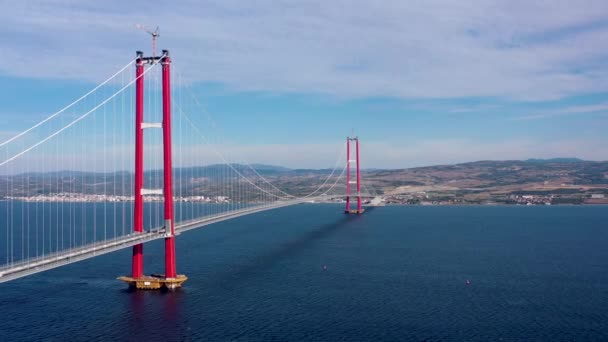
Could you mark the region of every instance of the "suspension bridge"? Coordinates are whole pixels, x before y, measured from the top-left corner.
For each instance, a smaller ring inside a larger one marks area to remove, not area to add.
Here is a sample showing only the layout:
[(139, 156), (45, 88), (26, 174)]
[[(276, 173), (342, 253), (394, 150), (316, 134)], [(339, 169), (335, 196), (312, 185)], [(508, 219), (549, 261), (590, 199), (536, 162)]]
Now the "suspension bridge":
[[(312, 201), (344, 201), (346, 214), (362, 214), (364, 199), (379, 197), (361, 179), (359, 137), (347, 137), (344, 145), (337, 146), (334, 169), (322, 172), (298, 175), (296, 181), (285, 180), (282, 175), (250, 164), (246, 157), (226, 147), (230, 145), (179, 69), (175, 72), (169, 51), (163, 50), (160, 56), (145, 57), (141, 52), (115, 73), (66, 107), (7, 137), (0, 145), (0, 215), (0, 235), (5, 238), (0, 247), (0, 258), (4, 254), (0, 270), (0, 282), (5, 282), (129, 247), (133, 249), (131, 275), (118, 277), (135, 289), (179, 288), (188, 277), (177, 272), (175, 256), (175, 237), (189, 230), (246, 215)], [(144, 243), (158, 239), (165, 239), (165, 269), (163, 274), (144, 275)]]

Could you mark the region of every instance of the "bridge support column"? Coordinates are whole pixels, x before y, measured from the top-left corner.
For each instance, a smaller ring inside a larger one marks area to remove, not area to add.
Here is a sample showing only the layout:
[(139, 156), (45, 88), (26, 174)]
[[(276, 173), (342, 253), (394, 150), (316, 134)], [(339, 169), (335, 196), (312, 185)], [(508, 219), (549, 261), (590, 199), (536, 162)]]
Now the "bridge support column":
[[(134, 232), (139, 233), (143, 232), (143, 197), (141, 193), (143, 186), (143, 131), (142, 126), (144, 114), (144, 66), (143, 53), (138, 50), (136, 64), (136, 75), (135, 90), (136, 94), (135, 103), (135, 162), (134, 197)], [(138, 244), (133, 246), (132, 267), (131, 278), (141, 278), (143, 275), (143, 244)]]
[(162, 88), (163, 110), (163, 139), (164, 181), (164, 205), (165, 227), (166, 236), (165, 241), (165, 278), (176, 278), (177, 274), (176, 271), (174, 229), (173, 204), (172, 177), (172, 152), (171, 125), (171, 95), (170, 68), (171, 60), (166, 50), (162, 52), (164, 57), (161, 61), (162, 69)]
[(357, 212), (360, 213), (362, 212), (361, 194), (360, 183), (360, 170), (359, 145), (359, 141), (357, 137), (356, 139), (356, 173), (357, 201)]
[(351, 193), (350, 178), (351, 171), (350, 170), (350, 166), (351, 162), (350, 157), (350, 137), (347, 137), (346, 152), (346, 164), (347, 162), (346, 169), (346, 204), (345, 213), (349, 213), (350, 211), (350, 197)]
[[(361, 214), (365, 211), (362, 207), (361, 197), (360, 178), (359, 146), (359, 142), (358, 137), (347, 137), (347, 151), (346, 180), (346, 204), (345, 213), (350, 214)], [(356, 184), (356, 191), (357, 205), (356, 209), (351, 209), (351, 204), (350, 200), (351, 194), (351, 184)], [(351, 181), (351, 163), (356, 163), (356, 176), (355, 181)], [(355, 143), (355, 159), (351, 161), (350, 152), (350, 147), (353, 140)]]

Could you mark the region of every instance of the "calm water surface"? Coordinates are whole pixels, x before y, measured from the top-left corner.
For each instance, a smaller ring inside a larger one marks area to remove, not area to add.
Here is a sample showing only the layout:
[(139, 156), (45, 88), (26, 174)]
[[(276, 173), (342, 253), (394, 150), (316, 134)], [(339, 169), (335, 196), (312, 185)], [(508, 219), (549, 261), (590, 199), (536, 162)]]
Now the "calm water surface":
[[(300, 205), (239, 218), (183, 234), (177, 238), (178, 272), (187, 274), (190, 279), (181, 290), (173, 293), (129, 292), (115, 277), (130, 272), (130, 250), (124, 250), (0, 285), (0, 340), (5, 341), (34, 340), (65, 341), (115, 340), (216, 341), (279, 341), (292, 340), (335, 341), (398, 341), (407, 340), (448, 341), (453, 340), (506, 341), (608, 341), (608, 206), (525, 207), (386, 207), (373, 209), (362, 216), (347, 216), (335, 205)], [(162, 240), (144, 245), (146, 273), (162, 271)]]

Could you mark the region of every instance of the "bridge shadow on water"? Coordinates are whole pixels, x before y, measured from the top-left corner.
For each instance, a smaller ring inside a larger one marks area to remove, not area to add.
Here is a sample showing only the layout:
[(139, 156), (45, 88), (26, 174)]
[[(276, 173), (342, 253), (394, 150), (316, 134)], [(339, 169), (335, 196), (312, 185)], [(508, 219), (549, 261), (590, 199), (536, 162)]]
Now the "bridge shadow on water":
[[(185, 288), (175, 291), (162, 290), (158, 291), (143, 292), (126, 287), (120, 289), (120, 292), (133, 296), (131, 303), (135, 309), (138, 302), (143, 301), (146, 296), (179, 296), (175, 293), (188, 292), (189, 287), (202, 280), (205, 286), (215, 286), (225, 288), (246, 280), (253, 276), (259, 275), (263, 270), (271, 268), (285, 259), (300, 253), (314, 244), (335, 234), (348, 227), (352, 227), (352, 223), (362, 219), (364, 215), (369, 215), (375, 208), (370, 206), (363, 215), (356, 215), (338, 214), (340, 218), (332, 222), (317, 226), (312, 230), (298, 236), (294, 239), (285, 241), (279, 239), (277, 244), (270, 249), (258, 254), (252, 251), (249, 255), (245, 255), (246, 260), (240, 259), (238, 263), (228, 261), (221, 270), (203, 274), (193, 275), (190, 281), (185, 283)], [(233, 238), (236, 233), (242, 239), (251, 234), (256, 234), (255, 230), (244, 227), (234, 230), (229, 234), (203, 240), (201, 244), (215, 246)], [(200, 242), (196, 245), (201, 246)]]
[[(352, 223), (362, 218), (362, 215), (348, 215), (344, 214), (342, 218), (336, 221), (322, 225), (315, 229), (286, 242), (282, 242), (276, 247), (264, 253), (254, 256), (250, 260), (234, 265), (229, 265), (228, 270), (212, 276), (215, 280), (213, 283), (218, 286), (224, 287), (232, 285), (245, 280), (252, 276), (259, 275), (261, 271), (268, 269), (279, 263), (285, 259), (298, 254), (312, 245), (333, 235), (348, 227), (352, 227)], [(371, 207), (365, 211), (367, 215), (374, 209)]]
[[(298, 255), (322, 241), (353, 227), (356, 222), (364, 218), (359, 215), (351, 215), (339, 214), (340, 216), (332, 222), (315, 226), (310, 230), (302, 233), (293, 238), (277, 239), (277, 244), (268, 249), (258, 249), (250, 251), (237, 262), (229, 262), (209, 273), (200, 273), (194, 276), (186, 283), (184, 288), (176, 291), (135, 291), (124, 288), (120, 292), (129, 297), (123, 306), (131, 313), (128, 319), (125, 332), (131, 336), (151, 336), (155, 338), (171, 337), (167, 331), (173, 331), (175, 326), (181, 326), (184, 330), (183, 334), (189, 334), (192, 323), (186, 322), (185, 315), (188, 310), (184, 300), (195, 300), (196, 305), (210, 306), (211, 310), (218, 310), (216, 306), (223, 307), (239, 307), (240, 303), (231, 303), (225, 296), (229, 293), (248, 281), (252, 278), (263, 274), (285, 260)], [(203, 296), (204, 299), (196, 298), (191, 291), (201, 287), (205, 292), (216, 295), (221, 294), (218, 298)], [(150, 326), (149, 322), (156, 319), (160, 311), (163, 323), (156, 326)], [(201, 319), (214, 321), (210, 318), (203, 315)], [(248, 241), (248, 237), (244, 237), (244, 241)], [(235, 232), (231, 231), (233, 237)]]

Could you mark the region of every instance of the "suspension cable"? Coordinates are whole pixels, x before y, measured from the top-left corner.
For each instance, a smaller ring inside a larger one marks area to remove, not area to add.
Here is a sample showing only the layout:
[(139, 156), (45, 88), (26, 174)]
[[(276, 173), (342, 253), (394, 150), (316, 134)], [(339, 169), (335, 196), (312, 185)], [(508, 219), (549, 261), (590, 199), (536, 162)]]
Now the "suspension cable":
[[(72, 121), (70, 123), (43, 139), (26, 149), (14, 155), (8, 159), (2, 162), (0, 162), (0, 166), (4, 165), (9, 162), (21, 156), (44, 143), (65, 130), (88, 116), (99, 108), (104, 105), (132, 85), (139, 77), (136, 77), (126, 85), (121, 88), (112, 95), (106, 99), (84, 114)], [(157, 64), (153, 64), (151, 67), (144, 71), (140, 77), (146, 74), (146, 73), (154, 68)]]
[[(260, 174), (256, 169), (252, 167), (249, 163), (245, 162), (245, 165), (250, 169), (263, 181), (279, 192), (286, 196), (279, 196), (272, 194), (274, 196), (278, 198), (284, 198), (289, 197), (293, 199), (303, 198), (307, 198), (318, 192), (322, 187), (326, 185), (334, 174), (345, 152), (342, 152), (331, 173), (320, 186), (311, 193), (302, 197), (295, 196), (284, 191), (279, 188)], [(219, 129), (209, 112), (204, 107), (189, 87), (186, 88), (190, 96), (205, 115), (215, 130), (219, 132)], [(232, 166), (220, 152), (214, 149), (214, 152), (237, 173), (251, 183), (249, 179), (236, 170)], [(186, 113), (183, 112), (180, 106), (180, 113), (184, 114), (184, 115), (189, 122), (191, 126), (195, 126), (193, 122), (189, 118)], [(197, 128), (196, 127), (197, 132), (207, 141), (208, 141)], [(263, 190), (267, 193), (269, 192)]]
[(47, 122), (70, 108), (93, 93), (113, 79), (129, 67), (135, 62), (135, 58), (117, 72), (104, 81), (88, 92), (79, 98), (63, 108), (46, 118), (29, 128), (1, 143), (0, 142), (0, 147), (5, 145), (13, 141), (26, 134), (32, 130)]
[[(232, 163), (229, 163), (219, 151), (215, 149), (211, 149), (222, 159), (222, 161), (226, 164), (236, 173), (244, 179), (253, 186), (264, 193), (265, 193), (280, 199), (287, 199), (287, 197), (278, 195), (271, 193), (257, 185), (244, 175), (235, 168), (233, 167)], [(209, 141), (206, 136), (202, 134), (202, 133), (198, 128), (191, 120), (188, 115), (184, 112), (179, 104), (177, 106), (180, 113), (184, 118), (190, 125), (199, 136), (204, 140), (209, 143)]]
[[(240, 172), (232, 166), (232, 163), (228, 162), (221, 152), (216, 149), (212, 149), (222, 160), (226, 164), (236, 173), (252, 185), (263, 192), (277, 198), (284, 199), (291, 197), (291, 199), (303, 199), (308, 198), (319, 191), (323, 187), (324, 187), (334, 174), (337, 169), (338, 165), (344, 154), (344, 151), (341, 155), (330, 174), (322, 184), (315, 190), (311, 193), (302, 197), (298, 197), (287, 193), (288, 197), (284, 196), (280, 196), (272, 193), (262, 188), (261, 188)], [(177, 104), (180, 113), (184, 118), (201, 138), (208, 142), (210, 141), (207, 138), (200, 130), (192, 121), (189, 117), (187, 113), (182, 110), (181, 105)], [(328, 191), (332, 189), (337, 183), (337, 179), (334, 184)], [(345, 168), (344, 168), (338, 180), (342, 175)], [(266, 181), (268, 184), (272, 184)]]
[[(342, 160), (342, 158), (345, 154), (344, 149), (343, 151), (335, 165), (334, 168), (331, 173), (321, 185), (316, 190), (309, 194), (301, 198), (307, 198), (311, 196), (315, 193), (319, 191), (322, 187), (324, 187), (335, 172), (338, 166)], [(346, 168), (345, 164), (341, 173), (332, 186), (327, 190), (323, 193), (326, 193), (335, 187), (338, 181), (343, 175)]]

